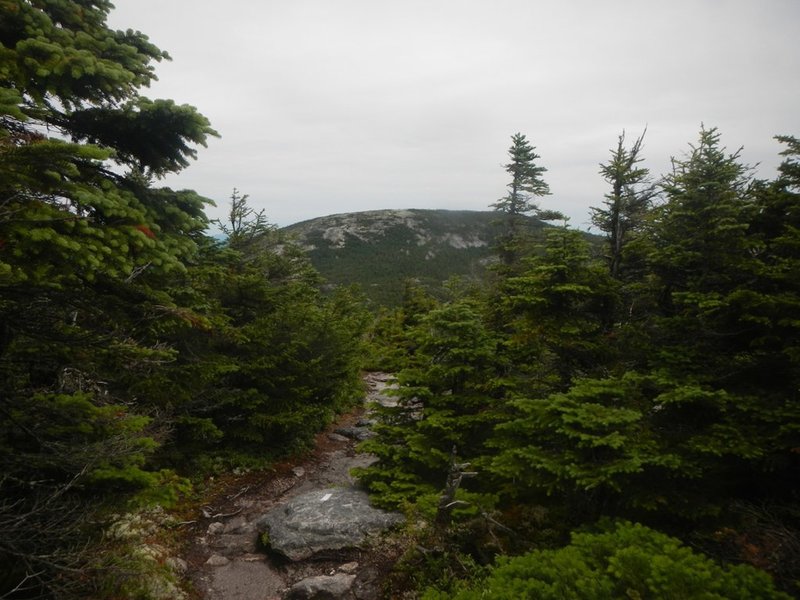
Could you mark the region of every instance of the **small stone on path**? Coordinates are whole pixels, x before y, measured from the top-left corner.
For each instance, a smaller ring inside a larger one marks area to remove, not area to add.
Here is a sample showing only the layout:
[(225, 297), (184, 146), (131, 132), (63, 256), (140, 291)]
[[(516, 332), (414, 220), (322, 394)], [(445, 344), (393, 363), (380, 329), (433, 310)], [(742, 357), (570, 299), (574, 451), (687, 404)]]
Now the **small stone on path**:
[(244, 533), (249, 532), (249, 525), (245, 517), (241, 516), (237, 516), (226, 523), (223, 528), (222, 533)]
[(375, 436), (375, 434), (371, 429), (364, 427), (343, 427), (335, 430), (335, 433), (354, 440), (357, 441), (363, 441)]
[(308, 577), (293, 585), (290, 589), (286, 597), (291, 600), (330, 600), (338, 598), (342, 598), (349, 593), (355, 579), (355, 575), (340, 573), (330, 576), (320, 576)]
[(182, 575), (188, 572), (188, 563), (183, 559), (179, 557), (170, 557), (166, 559), (166, 563), (173, 571)]
[(217, 567), (224, 566), (229, 564), (230, 560), (224, 556), (218, 555), (212, 555), (206, 562), (207, 565)]
[(359, 563), (354, 561), (355, 562), (350, 562), (343, 564), (339, 566), (338, 571), (343, 573), (350, 574), (355, 574), (359, 566)]
[(272, 567), (265, 561), (253, 561), (236, 559), (224, 566), (214, 569), (212, 578), (213, 592), (207, 596), (208, 600), (259, 600), (280, 599), (287, 584), (280, 572)]
[(214, 522), (208, 525), (207, 532), (210, 535), (215, 535), (223, 532), (225, 527), (223, 523), (219, 522)]

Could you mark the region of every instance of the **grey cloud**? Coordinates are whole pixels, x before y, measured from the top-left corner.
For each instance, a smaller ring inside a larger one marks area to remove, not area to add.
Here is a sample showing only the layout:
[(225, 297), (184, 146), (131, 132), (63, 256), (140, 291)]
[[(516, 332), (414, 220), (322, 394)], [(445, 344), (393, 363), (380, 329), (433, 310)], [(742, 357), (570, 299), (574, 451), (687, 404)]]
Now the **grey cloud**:
[(695, 138), (701, 122), (720, 127), (724, 141), (733, 151), (743, 144), (745, 161), (762, 163), (761, 175), (771, 177), (778, 160), (775, 133), (800, 134), (800, 82), (795, 30), (800, 11), (797, 0), (742, 0), (610, 1), (445, 0), (431, 1), (307, 0), (262, 3), (255, 0), (233, 0), (225, 5), (187, 0), (116, 0), (111, 22), (115, 27), (140, 29), (175, 59), (158, 67), (160, 80), (148, 94), (195, 104), (222, 134), (187, 171), (165, 182), (175, 187), (190, 187), (219, 201), (219, 216), (234, 185), (282, 225), (332, 212), (392, 207), (434, 207), (484, 209), (504, 193), (505, 174), (501, 168), (512, 132), (525, 132), (540, 152), (553, 193), (542, 204), (566, 211), (578, 227), (588, 221), (588, 206), (599, 204), (606, 190), (596, 170), (623, 127), (635, 135), (648, 125), (644, 154), (655, 176), (667, 171), (671, 155), (680, 155)]

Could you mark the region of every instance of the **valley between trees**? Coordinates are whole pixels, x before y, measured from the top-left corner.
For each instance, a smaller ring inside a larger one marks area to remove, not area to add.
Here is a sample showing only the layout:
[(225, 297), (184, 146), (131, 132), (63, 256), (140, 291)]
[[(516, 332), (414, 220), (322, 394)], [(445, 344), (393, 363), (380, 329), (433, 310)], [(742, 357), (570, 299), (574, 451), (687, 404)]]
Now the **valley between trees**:
[[(785, 158), (774, 181), (758, 180), (711, 126), (673, 159), (673, 172), (658, 180), (643, 167), (644, 134), (632, 141), (621, 134), (599, 171), (609, 190), (592, 215), (604, 238), (599, 248), (541, 203), (549, 194), (544, 163), (524, 134), (514, 134), (507, 158), (508, 192), (493, 204), (499, 222), (493, 262), (482, 279), (453, 279), (438, 299), (409, 279), (400, 307), (370, 311), (358, 289), (325, 287), (303, 250), (234, 190), (222, 242), (210, 237), (205, 199), (192, 191), (158, 187), (158, 177), (185, 168), (215, 130), (194, 108), (140, 95), (154, 77), (154, 64), (169, 57), (137, 32), (112, 31), (105, 22), (111, 3), (67, 1), (0, 3), (0, 565), (0, 598), (175, 598), (184, 593), (175, 566), (152, 546), (179, 543), (171, 521), (202, 506), (208, 477), (258, 472), (309, 449), (316, 434), (362, 398), (361, 372), (379, 369), (397, 374), (397, 405), (378, 408), (377, 435), (359, 446), (379, 461), (355, 471), (376, 506), (405, 512), (404, 551), (383, 587), (387, 598), (783, 598), (800, 596), (800, 398), (800, 139), (779, 135), (775, 148)], [(531, 216), (554, 224), (537, 232), (526, 225)]]

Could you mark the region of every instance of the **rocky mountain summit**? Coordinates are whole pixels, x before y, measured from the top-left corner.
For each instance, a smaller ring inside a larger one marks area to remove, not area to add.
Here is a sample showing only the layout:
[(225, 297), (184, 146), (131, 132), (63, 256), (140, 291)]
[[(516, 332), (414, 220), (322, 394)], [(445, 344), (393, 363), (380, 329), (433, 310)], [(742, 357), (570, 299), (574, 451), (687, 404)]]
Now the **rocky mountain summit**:
[[(291, 225), (283, 229), (306, 249), (313, 264), (332, 285), (358, 284), (369, 298), (378, 305), (394, 305), (400, 302), (405, 280), (410, 279), (418, 281), (435, 295), (450, 277), (455, 276), (471, 279), (479, 278), (493, 258), (494, 241), (501, 230), (498, 213), (491, 211), (408, 210), (381, 210), (330, 215)], [(536, 219), (529, 219), (531, 229), (540, 229), (544, 225)]]
[(403, 210), (380, 210), (330, 215), (288, 226), (287, 230), (297, 234), (307, 245), (307, 250), (317, 250), (321, 247), (340, 249), (356, 243), (376, 244), (379, 240), (395, 238), (407, 243), (411, 242), (430, 251), (431, 258), (435, 256), (437, 248), (444, 246), (459, 249), (488, 247), (493, 239), (492, 221), (497, 219), (496, 213), (491, 212), (407, 209)]

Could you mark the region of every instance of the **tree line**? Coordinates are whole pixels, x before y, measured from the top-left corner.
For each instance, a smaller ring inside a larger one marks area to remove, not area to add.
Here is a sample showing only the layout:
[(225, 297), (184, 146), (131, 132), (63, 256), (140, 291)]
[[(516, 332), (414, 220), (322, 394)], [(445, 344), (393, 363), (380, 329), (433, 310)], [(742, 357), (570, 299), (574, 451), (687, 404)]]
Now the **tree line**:
[[(561, 215), (540, 209), (537, 202), (550, 192), (537, 153), (524, 134), (513, 135), (510, 149), (508, 194), (494, 204), (504, 225), (492, 280), (482, 287), (453, 285), (453, 299), (439, 304), (411, 285), (404, 307), (382, 324), (394, 343), (381, 354), (398, 371), (398, 406), (384, 409), (378, 437), (363, 444), (381, 460), (360, 473), (378, 503), (426, 515), (431, 523), (450, 523), (426, 533), (445, 554), (410, 552), (411, 577), (434, 598), (586, 597), (781, 597), (767, 577), (714, 590), (665, 550), (672, 574), (636, 562), (619, 567), (618, 578), (602, 593), (541, 566), (588, 550), (586, 535), (602, 535), (608, 557), (624, 547), (623, 537), (660, 547), (671, 534), (727, 564), (747, 563), (768, 571), (783, 589), (797, 595), (800, 560), (798, 511), (800, 335), (800, 140), (779, 135), (784, 159), (774, 180), (756, 180), (737, 152), (726, 152), (717, 129), (702, 127), (697, 141), (672, 162), (672, 171), (657, 182), (642, 164), (644, 133), (630, 144), (623, 133), (598, 171), (610, 189), (591, 219), (604, 238), (598, 247), (564, 222), (534, 239), (523, 226), (523, 214), (559, 220)], [(450, 564), (455, 574), (476, 576), (463, 564), (490, 565), (495, 556), (536, 551), (536, 557), (501, 569), (470, 592), (462, 584), (420, 576), (426, 566)], [(441, 490), (454, 465), (461, 464), (477, 475), (464, 478), (443, 515)], [(609, 562), (573, 564), (574, 576), (598, 578)], [(697, 556), (697, 572), (709, 573), (705, 557)], [(583, 544), (580, 551), (568, 544), (571, 530)], [(538, 591), (528, 597), (513, 586)], [(631, 522), (652, 529), (630, 531)]]
[(154, 64), (169, 57), (139, 32), (111, 30), (106, 24), (110, 1), (13, 2), (0, 4), (0, 351), (0, 598), (76, 598), (141, 597), (146, 565), (133, 545), (104, 535), (119, 513), (156, 504), (170, 505), (203, 475), (262, 465), (308, 445), (316, 432), (359, 396), (360, 337), (367, 319), (358, 299), (345, 289), (322, 295), (318, 276), (301, 253), (237, 192), (233, 193), (229, 218), (218, 224), (228, 236), (223, 243), (210, 236), (205, 207), (211, 202), (192, 191), (158, 187), (159, 177), (182, 170), (216, 131), (193, 107), (147, 98), (140, 93), (154, 78)]
[[(371, 363), (398, 371), (398, 406), (383, 410), (376, 437), (364, 444), (380, 461), (360, 474), (378, 504), (409, 510), (417, 539), (398, 565), (397, 576), (429, 597), (775, 597), (798, 592), (798, 513), (800, 314), (800, 140), (781, 135), (784, 160), (775, 180), (757, 180), (737, 154), (725, 151), (718, 130), (705, 127), (667, 176), (656, 182), (642, 165), (643, 135), (630, 144), (623, 133), (599, 170), (610, 190), (592, 220), (606, 238), (599, 250), (565, 223), (533, 237), (522, 216), (563, 220), (536, 203), (550, 192), (536, 150), (522, 133), (511, 137), (508, 192), (494, 204), (504, 228), (491, 278), (481, 286), (452, 282), (449, 302), (434, 301), (415, 285), (407, 286), (403, 308), (374, 322), (367, 340)], [(308, 444), (316, 432), (359, 396), (362, 340), (370, 319), (354, 291), (325, 292), (303, 253), (234, 190), (222, 242), (208, 235), (207, 200), (192, 191), (159, 187), (158, 178), (185, 168), (215, 131), (192, 106), (144, 97), (156, 63), (170, 58), (139, 32), (111, 30), (105, 22), (112, 5), (106, 0), (0, 1), (0, 571), (0, 598), (144, 597), (147, 563), (128, 540), (107, 535), (121, 512), (177, 501), (201, 475), (259, 466)]]

